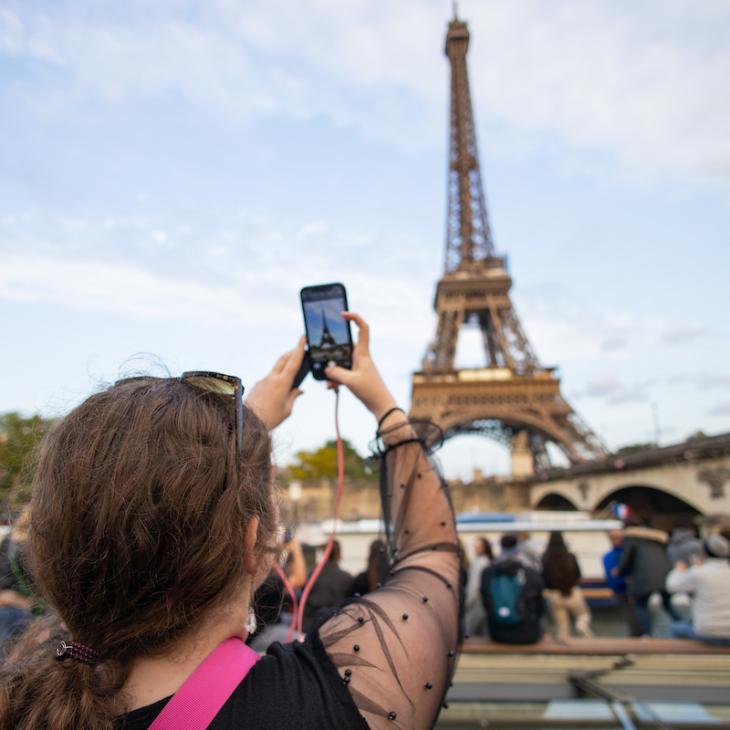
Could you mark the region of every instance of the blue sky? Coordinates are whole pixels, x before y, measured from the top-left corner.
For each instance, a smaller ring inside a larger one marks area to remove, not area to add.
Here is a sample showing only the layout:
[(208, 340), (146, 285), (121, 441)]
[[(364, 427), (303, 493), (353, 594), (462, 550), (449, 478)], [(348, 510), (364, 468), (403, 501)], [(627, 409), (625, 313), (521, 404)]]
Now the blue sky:
[[(300, 287), (334, 280), (346, 283), (351, 306), (372, 322), (375, 356), (401, 403), (409, 403), (409, 373), (418, 367), (435, 326), (432, 299), (444, 252), (448, 69), (442, 46), (451, 3), (439, 1), (322, 0), (103, 2), (0, 2), (0, 320), (3, 324), (0, 409), (60, 415), (94, 389), (131, 369), (211, 369), (238, 374), (250, 384), (301, 334)], [(662, 442), (674, 442), (701, 428), (711, 434), (730, 430), (729, 232), (730, 228), (730, 43), (730, 7), (724, 0), (615, 2), (463, 0), (458, 6), (472, 33), (469, 63), (484, 183), (496, 247), (509, 256), (517, 311), (542, 363), (559, 366), (565, 395), (610, 447), (653, 438), (656, 413)], [(276, 437), (277, 457), (285, 463), (294, 449), (316, 447), (332, 435), (331, 395), (309, 379), (295, 415)], [(468, 438), (450, 442), (441, 456), (448, 475), (504, 469), (505, 453), (487, 442)], [(373, 431), (370, 419), (351, 398), (343, 399), (343, 430), (363, 452)], [(462, 365), (478, 364), (478, 337), (468, 332), (458, 346)]]

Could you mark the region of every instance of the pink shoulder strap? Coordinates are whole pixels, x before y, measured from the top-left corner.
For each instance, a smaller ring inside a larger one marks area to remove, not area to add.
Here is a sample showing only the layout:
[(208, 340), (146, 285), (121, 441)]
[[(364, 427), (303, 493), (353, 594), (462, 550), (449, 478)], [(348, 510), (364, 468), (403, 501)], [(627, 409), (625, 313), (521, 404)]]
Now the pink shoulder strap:
[(211, 654), (206, 657), (175, 694), (150, 726), (149, 730), (205, 730), (218, 713), (238, 685), (261, 657), (239, 638), (229, 638), (218, 646)]

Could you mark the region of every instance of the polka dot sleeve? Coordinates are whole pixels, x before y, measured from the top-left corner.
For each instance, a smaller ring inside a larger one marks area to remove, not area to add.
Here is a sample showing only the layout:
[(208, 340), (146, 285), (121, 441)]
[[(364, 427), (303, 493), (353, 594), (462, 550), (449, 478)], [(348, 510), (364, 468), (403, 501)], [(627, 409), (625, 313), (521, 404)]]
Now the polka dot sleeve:
[(400, 421), (381, 436), (379, 444), (381, 463), (380, 489), (390, 565), (386, 580), (378, 589), (349, 603), (319, 629), (320, 638), (361, 713), (372, 728), (431, 728), (436, 721), (452, 676), (460, 638), (461, 596), (459, 574), (459, 549), (453, 511), (446, 486), (426, 449), (438, 436), (433, 426)]

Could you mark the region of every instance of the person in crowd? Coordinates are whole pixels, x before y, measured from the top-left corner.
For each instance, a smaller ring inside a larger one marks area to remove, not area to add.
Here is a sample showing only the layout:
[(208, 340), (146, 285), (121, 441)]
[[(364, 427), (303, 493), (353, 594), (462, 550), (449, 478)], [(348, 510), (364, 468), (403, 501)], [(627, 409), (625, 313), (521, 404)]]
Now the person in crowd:
[(459, 550), (460, 563), (459, 580), (459, 585), (463, 595), (465, 594), (468, 578), (468, 574), (470, 565), (470, 561), (461, 538), (459, 538), (457, 542)]
[[(255, 592), (253, 606), (256, 618), (256, 629), (249, 634), (247, 642), (254, 650), (264, 652), (274, 641), (285, 641), (293, 618), (291, 597), (278, 571), (273, 569)], [(301, 546), (296, 537), (285, 535), (282, 550), (281, 566), (293, 591), (297, 591), (304, 587), (307, 577), (305, 560)]]
[(487, 622), (490, 636), (494, 641), (509, 644), (529, 644), (538, 642), (542, 636), (541, 622), (543, 613), (543, 580), (540, 572), (527, 565), (519, 550), (517, 536), (513, 534), (504, 534), (501, 539), (501, 553), (487, 569), (482, 572), (481, 594), (487, 617)]
[(0, 653), (9, 640), (23, 632), (31, 622), (34, 603), (25, 555), (27, 551), (27, 542), (30, 519), (30, 510), (25, 508), (13, 522), (11, 531), (5, 537), (0, 545)]
[(688, 528), (680, 528), (673, 529), (667, 548), (667, 552), (670, 565), (675, 565), (679, 562), (689, 565), (693, 563), (697, 558), (702, 558), (704, 554), (702, 541), (698, 538), (695, 530)]
[(539, 572), (542, 571), (541, 548), (533, 538), (529, 532), (519, 532), (517, 535), (518, 551), (523, 562), (529, 567)]
[(353, 580), (350, 590), (350, 595), (357, 597), (365, 595), (374, 591), (379, 588), (383, 581), (389, 568), (389, 564), (386, 551), (386, 544), (383, 540), (378, 538), (372, 541), (369, 548), (368, 559), (366, 570), (358, 574)]
[[(375, 417), (381, 462), (382, 498), (392, 565), (382, 588), (348, 604), (299, 642), (272, 645), (263, 659), (246, 653), (243, 643), (252, 625), (251, 599), (279, 553), (270, 432), (288, 416), (299, 392), (291, 387), (304, 355), (304, 342), (283, 357), (242, 403), (240, 380), (223, 374), (185, 373), (180, 377), (126, 379), (88, 398), (55, 426), (44, 439), (33, 481), (30, 562), (40, 592), (57, 614), (60, 622), (34, 622), (0, 670), (0, 727), (18, 730), (147, 729), (170, 706), (179, 717), (188, 688), (210, 687), (191, 708), (212, 711), (211, 730), (231, 728), (336, 729), (434, 726), (452, 676), (460, 643), (459, 559), (454, 514), (445, 485), (428, 453), (437, 429), (421, 422), (411, 424), (385, 386), (369, 354), (369, 328), (357, 314), (346, 314), (360, 328), (350, 370), (331, 365), (326, 371), (330, 383), (348, 388)], [(246, 675), (241, 651), (249, 662)]]
[(635, 606), (638, 623), (634, 636), (650, 636), (652, 632), (652, 617), (649, 607), (649, 602), (653, 594), (658, 593), (661, 597), (662, 606), (674, 621), (682, 620), (672, 605), (670, 596), (665, 587), (666, 577), (671, 567), (667, 553), (668, 536), (666, 532), (649, 527), (643, 519), (635, 516), (627, 520), (624, 532), (624, 550), (615, 574), (627, 578), (630, 598)]
[[(678, 563), (690, 565), (702, 560), (704, 555), (703, 544), (698, 537), (695, 529), (683, 527), (679, 527), (672, 530), (667, 548), (670, 566), (674, 566)], [(674, 593), (672, 599), (672, 604), (683, 623), (690, 621), (691, 613), (691, 596), (686, 593)]]
[(523, 555), (519, 549), (519, 544), (517, 535), (513, 533), (504, 533), (500, 538), (500, 552), (497, 556), (493, 558), (493, 562), (497, 563), (510, 560), (516, 560), (523, 561)]
[(341, 547), (339, 541), (335, 540), (328, 559), (312, 588), (304, 608), (303, 627), (304, 631), (309, 631), (314, 623), (316, 614), (322, 609), (335, 608), (345, 599), (349, 593), (353, 582), (353, 576), (339, 567), (339, 563), (341, 559)]
[[(724, 538), (730, 542), (730, 527), (725, 526), (725, 527), (720, 528), (719, 532), (717, 533), (719, 534)], [(729, 560), (730, 562), (730, 557)]]
[(618, 575), (617, 571), (623, 552), (623, 532), (619, 530), (612, 530), (607, 533), (613, 548), (603, 555), (604, 571), (607, 585), (612, 591), (625, 618), (628, 631), (630, 636), (637, 636), (641, 634), (641, 628), (633, 602), (628, 593), (626, 579), (622, 576)]
[(730, 542), (719, 534), (712, 534), (703, 542), (703, 558), (694, 558), (692, 565), (679, 561), (667, 576), (666, 587), (670, 593), (685, 592), (693, 594), (692, 613), (692, 622), (677, 622), (672, 625), (672, 635), (681, 638), (693, 638), (707, 643), (730, 646), (730, 562)]
[(575, 555), (568, 550), (561, 531), (551, 532), (547, 547), (542, 557), (543, 576), (549, 609), (556, 632), (557, 640), (566, 641), (571, 636), (570, 615), (574, 618), (576, 632), (585, 638), (593, 636), (591, 629), (591, 615), (580, 588), (581, 571)]
[(482, 573), (491, 563), (493, 559), (492, 547), (490, 541), (484, 537), (477, 537), (474, 543), (474, 557), (469, 566), (465, 597), (465, 632), (471, 636), (487, 636), (486, 614), (481, 597), (481, 583)]

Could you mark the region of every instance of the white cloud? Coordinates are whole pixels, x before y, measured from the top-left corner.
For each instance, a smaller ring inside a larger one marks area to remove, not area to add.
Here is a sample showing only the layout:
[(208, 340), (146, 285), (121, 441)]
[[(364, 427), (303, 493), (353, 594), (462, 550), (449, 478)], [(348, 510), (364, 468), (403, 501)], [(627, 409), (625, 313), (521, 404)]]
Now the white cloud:
[(700, 390), (708, 391), (715, 390), (725, 390), (730, 389), (730, 376), (725, 373), (700, 371), (700, 372), (683, 373), (670, 377), (667, 382), (671, 385), (683, 385), (688, 384), (693, 386)]
[(613, 377), (605, 378), (592, 380), (587, 383), (582, 391), (574, 393), (573, 398), (577, 400), (584, 398), (604, 399), (607, 405), (620, 405), (645, 402), (649, 400), (649, 389), (656, 384), (656, 379), (650, 379), (638, 382), (625, 383)]
[(730, 416), (730, 401), (725, 401), (718, 403), (708, 410), (707, 415), (709, 417), (718, 417), (716, 416), (725, 417)]
[(110, 311), (139, 317), (166, 320), (178, 318), (203, 323), (227, 320), (249, 327), (261, 325), (261, 312), (265, 310), (267, 328), (291, 322), (292, 312), (298, 311), (297, 294), (302, 285), (332, 280), (345, 280), (351, 293), (351, 307), (364, 309), (378, 323), (381, 336), (421, 349), (425, 344), (432, 324), (422, 282), (432, 275), (419, 242), (404, 234), (377, 235), (380, 245), (374, 246), (375, 233), (361, 230), (338, 230), (322, 219), (291, 226), (273, 224), (244, 215), (221, 221), (170, 222), (161, 218), (126, 217), (74, 218), (51, 216), (6, 216), (0, 219), (0, 300), (39, 302), (84, 311)]
[[(408, 0), (388, 4), (365, 0), (292, 2), (288, 0), (242, 3), (225, 0), (190, 5), (171, 1), (154, 4), (131, 2), (103, 12), (49, 5), (10, 4), (0, 12), (0, 54), (42, 62), (59, 73), (30, 75), (26, 86), (17, 78), (14, 85), (47, 111), (62, 103), (67, 114), (87, 104), (109, 105), (172, 94), (236, 119), (272, 113), (297, 117), (320, 115), (405, 144), (442, 143), (448, 69), (442, 51), (448, 4)], [(551, 134), (570, 146), (609, 153), (625, 170), (730, 178), (730, 96), (724, 92), (730, 72), (730, 49), (719, 30), (730, 23), (728, 3), (652, 0), (631, 5), (600, 2), (517, 0), (507, 3), (463, 2), (460, 8), (472, 31), (471, 78), (479, 128), (491, 130), (481, 141), (490, 144), (492, 130), (523, 148), (532, 135)]]
[(656, 318), (610, 307), (598, 301), (594, 302), (587, 301), (568, 287), (556, 282), (545, 282), (539, 285), (518, 288), (513, 294), (521, 320), (540, 360), (545, 366), (573, 359), (594, 358), (598, 360), (625, 356), (627, 348), (640, 346), (660, 328), (665, 324)]
[[(425, 251), (421, 241), (404, 232), (362, 228), (342, 229), (323, 219), (288, 222), (264, 220), (260, 214), (237, 213), (211, 219), (180, 219), (169, 214), (123, 216), (106, 213), (100, 216), (8, 215), (0, 218), (0, 300), (37, 301), (84, 311), (107, 311), (163, 320), (181, 318), (203, 323), (225, 319), (250, 327), (260, 324), (260, 311), (265, 310), (271, 326), (291, 322), (300, 286), (325, 281), (341, 280), (348, 284), (351, 308), (364, 310), (377, 325), (381, 337), (406, 346), (411, 354), (398, 371), (403, 375), (416, 368), (435, 329), (431, 285), (440, 266), (440, 251)], [(546, 366), (573, 362), (618, 363), (644, 349), (651, 339), (668, 346), (657, 334), (672, 328), (689, 331), (682, 323), (610, 308), (598, 302), (588, 302), (560, 283), (546, 283), (513, 291), (513, 302), (540, 361)], [(466, 334), (460, 341), (458, 365), (480, 366), (485, 362), (480, 336)], [(580, 395), (595, 395), (590, 384), (572, 383)], [(637, 396), (635, 387), (613, 394), (615, 400)], [(710, 387), (705, 376), (701, 387)]]

